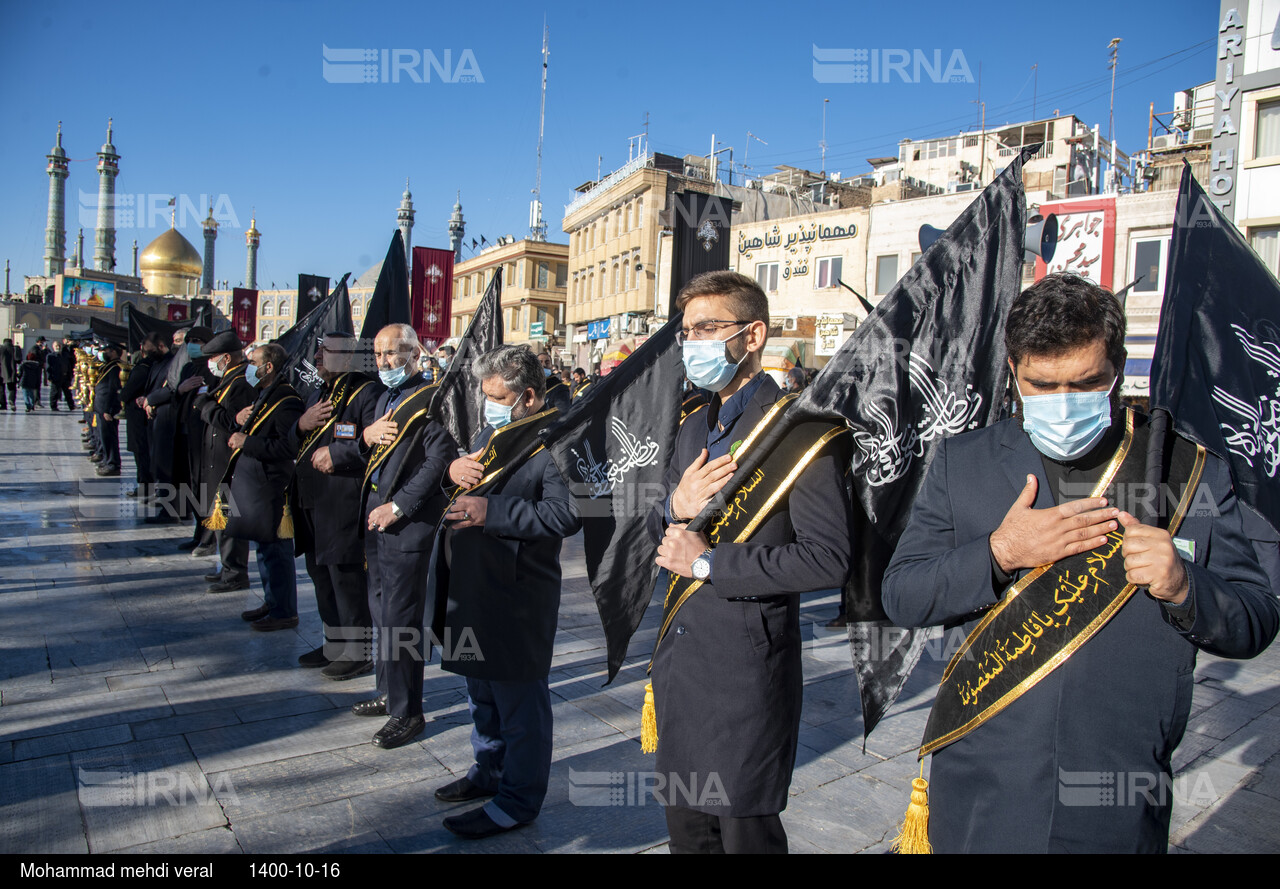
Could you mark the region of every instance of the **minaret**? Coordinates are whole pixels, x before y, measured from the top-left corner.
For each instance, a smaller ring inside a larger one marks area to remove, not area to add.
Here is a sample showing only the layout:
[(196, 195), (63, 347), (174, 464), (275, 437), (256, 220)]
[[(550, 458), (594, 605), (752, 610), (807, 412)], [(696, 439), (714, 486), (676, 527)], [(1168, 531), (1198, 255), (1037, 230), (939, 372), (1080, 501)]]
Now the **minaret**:
[(459, 191), (458, 196), (451, 215), (448, 228), (450, 236), (450, 243), (454, 253), (455, 263), (462, 262), (462, 255), (463, 239), (465, 231), (465, 223), (463, 217)]
[(84, 269), (84, 237), (82, 226), (78, 231), (76, 246), (76, 251), (73, 258), (73, 267), (79, 270)]
[(406, 182), (406, 188), (402, 196), (402, 200), (397, 213), (397, 225), (401, 232), (406, 256), (406, 268), (410, 267), (412, 259), (411, 245), (412, 231), (415, 215), (412, 202), (412, 197), (409, 187), (409, 181), (407, 177)]
[(138, 244), (135, 238), (132, 245), (132, 275), (135, 279), (139, 277), (139, 259)]
[(65, 264), (65, 182), (68, 176), (68, 160), (61, 141), (61, 121), (59, 121), (55, 145), (47, 157), (47, 171), (50, 178), (46, 235), (45, 262), (45, 275), (51, 277), (63, 272)]
[(211, 200), (207, 218), (203, 221), (202, 226), (204, 233), (204, 251), (202, 277), (202, 290), (207, 292), (214, 290), (214, 266), (215, 242), (217, 235), (218, 224), (212, 214), (212, 200)]
[(257, 263), (257, 255), (261, 234), (256, 228), (256, 216), (252, 216), (251, 221), (251, 228), (246, 232), (247, 256), (245, 287), (249, 289), (257, 289), (256, 277)]
[(115, 244), (114, 183), (119, 171), (118, 162), (120, 158), (112, 144), (112, 122), (109, 118), (107, 140), (98, 153), (99, 192), (98, 203), (97, 228), (95, 234), (95, 244), (94, 267), (102, 271), (114, 271), (115, 261)]

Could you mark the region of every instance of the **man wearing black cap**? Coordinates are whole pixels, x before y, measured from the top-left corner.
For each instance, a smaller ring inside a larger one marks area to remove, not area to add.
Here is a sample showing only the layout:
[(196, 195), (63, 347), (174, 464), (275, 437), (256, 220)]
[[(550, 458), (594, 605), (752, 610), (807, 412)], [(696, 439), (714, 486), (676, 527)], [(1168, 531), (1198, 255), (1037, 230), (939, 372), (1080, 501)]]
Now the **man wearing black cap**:
[[(161, 522), (179, 520), (188, 515), (192, 498), (192, 462), (188, 455), (189, 448), (199, 449), (199, 439), (191, 440), (188, 435), (194, 399), (200, 387), (214, 381), (208, 371), (201, 353), (201, 347), (213, 337), (213, 331), (209, 327), (196, 326), (186, 330), (175, 330), (173, 336), (173, 353), (168, 363), (163, 383), (147, 395), (148, 414), (153, 420), (151, 428), (152, 464), (162, 495), (161, 514), (154, 519)], [(190, 550), (212, 542), (211, 538), (207, 540), (197, 522), (192, 539), (179, 544), (179, 548)]]
[(225, 506), (227, 535), (257, 542), (257, 560), (265, 601), (261, 607), (241, 613), (255, 630), (268, 631), (293, 628), (298, 624), (292, 524), (285, 493), (294, 469), (295, 449), (290, 446), (290, 434), (305, 406), (282, 372), (289, 354), (278, 344), (270, 343), (254, 349), (245, 371), (249, 384), (256, 387), (257, 400), (235, 417), (240, 428), (227, 440), (233, 452), (227, 472), (230, 476), (230, 502)]
[(94, 409), (101, 442), (100, 459), (96, 474), (101, 477), (114, 477), (120, 475), (120, 459), (118, 435), (119, 416), (122, 412), (120, 372), (121, 368), (120, 359), (124, 348), (116, 343), (110, 343), (103, 347), (104, 364), (94, 379)]
[[(218, 381), (217, 385), (195, 399), (194, 406), (203, 424), (199, 497), (201, 518), (206, 520), (212, 511), (216, 494), (228, 467), (232, 451), (228, 440), (238, 428), (236, 417), (242, 410), (253, 405), (258, 393), (246, 380), (247, 363), (242, 346), (234, 330), (226, 330), (216, 335), (202, 346), (201, 353), (207, 358), (209, 371)], [(220, 572), (204, 576), (210, 583), (209, 594), (248, 589), (248, 542), (228, 535), (221, 529), (215, 535), (221, 563)]]
[(292, 493), (296, 553), (304, 554), (307, 571), (315, 586), (318, 611), (324, 626), (324, 645), (298, 658), (300, 666), (319, 669), (326, 679), (345, 680), (370, 672), (374, 667), (369, 648), (371, 622), (364, 544), (360, 534), (361, 515), (353, 506), (359, 500), (364, 468), (357, 431), (377, 421), (376, 405), (385, 386), (352, 369), (357, 340), (349, 334), (333, 332), (324, 335), (315, 355), (315, 365), (324, 384), (309, 395), (307, 409), (291, 432), (291, 443), (297, 451)]

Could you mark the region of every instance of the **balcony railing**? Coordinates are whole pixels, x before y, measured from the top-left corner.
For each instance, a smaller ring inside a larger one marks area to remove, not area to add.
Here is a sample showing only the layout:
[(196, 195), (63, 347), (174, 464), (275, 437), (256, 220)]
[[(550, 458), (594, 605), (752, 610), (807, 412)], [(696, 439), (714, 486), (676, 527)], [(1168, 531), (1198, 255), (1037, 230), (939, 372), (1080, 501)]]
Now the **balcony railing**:
[(603, 178), (590, 190), (581, 194), (571, 202), (565, 205), (565, 213), (566, 217), (638, 170), (648, 166), (652, 160), (652, 156), (646, 153), (638, 156), (623, 166)]

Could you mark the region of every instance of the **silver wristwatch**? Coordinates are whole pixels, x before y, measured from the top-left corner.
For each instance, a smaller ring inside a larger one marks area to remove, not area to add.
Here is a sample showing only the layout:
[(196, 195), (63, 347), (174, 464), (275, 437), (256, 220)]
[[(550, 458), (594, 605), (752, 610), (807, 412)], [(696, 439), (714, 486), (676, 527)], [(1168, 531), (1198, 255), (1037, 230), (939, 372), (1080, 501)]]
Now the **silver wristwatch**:
[(392, 514), (397, 518), (403, 517), (404, 513), (397, 504), (393, 501), (391, 501), (390, 504)]
[(705, 581), (710, 577), (711, 571), (711, 555), (712, 551), (709, 547), (707, 550), (695, 559), (692, 563), (692, 574), (694, 579), (701, 581)]

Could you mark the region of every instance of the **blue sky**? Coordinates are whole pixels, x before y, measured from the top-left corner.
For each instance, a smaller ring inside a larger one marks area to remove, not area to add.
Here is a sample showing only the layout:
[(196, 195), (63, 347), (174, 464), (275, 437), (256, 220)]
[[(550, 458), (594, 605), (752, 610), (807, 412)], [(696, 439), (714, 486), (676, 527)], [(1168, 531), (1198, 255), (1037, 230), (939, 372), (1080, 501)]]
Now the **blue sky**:
[[(755, 133), (746, 160), (760, 172), (782, 163), (819, 169), (823, 98), (827, 104), (828, 170), (851, 174), (867, 170), (866, 158), (895, 153), (898, 139), (944, 136), (978, 124), (978, 83), (820, 83), (813, 77), (813, 48), (941, 49), (945, 61), (958, 49), (982, 86), (989, 127), (1029, 118), (1034, 88), (1040, 117), (1058, 108), (1106, 128), (1108, 108), (1107, 42), (1122, 37), (1116, 94), (1116, 141), (1125, 151), (1145, 148), (1149, 102), (1167, 112), (1174, 92), (1213, 78), (1217, 2), (1028, 4), (884, 3), (589, 4), (256, 2), (103, 4), (71, 1), (60, 4), (6, 3), (0, 14), (0, 100), (6, 126), (0, 149), (0, 259), (10, 259), (15, 276), (41, 273), (48, 185), (44, 161), (60, 118), (69, 157), (67, 251), (72, 252), (84, 192), (90, 219), (97, 186), (94, 157), (111, 116), (122, 167), (116, 191), (132, 195), (223, 196), (215, 207), (237, 223), (223, 226), (217, 244), (217, 278), (241, 282), (245, 263), (244, 232), (254, 211), (262, 237), (258, 285), (290, 286), (298, 272), (358, 274), (385, 253), (406, 176), (410, 177), (417, 216), (414, 245), (447, 246), (447, 220), (459, 188), (470, 237), (526, 234), (535, 172), (542, 23), (547, 17), (551, 54), (542, 189), (552, 239), (560, 241), (563, 207), (578, 184), (627, 161), (628, 137), (641, 132), (648, 111), (651, 149), (676, 154), (706, 154), (713, 134), (742, 162), (749, 132)], [(432, 69), (430, 83), (331, 83), (322, 74), (322, 47), (450, 52), (455, 73), (467, 49), (483, 82), (447, 83)], [(117, 268), (127, 270), (134, 237), (142, 247), (169, 225), (167, 211), (143, 212), (118, 234)], [(180, 230), (203, 250), (198, 222), (190, 212)], [(86, 225), (86, 253), (92, 252), (92, 222)]]

